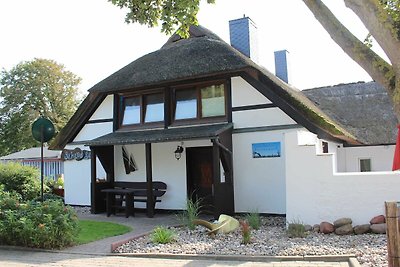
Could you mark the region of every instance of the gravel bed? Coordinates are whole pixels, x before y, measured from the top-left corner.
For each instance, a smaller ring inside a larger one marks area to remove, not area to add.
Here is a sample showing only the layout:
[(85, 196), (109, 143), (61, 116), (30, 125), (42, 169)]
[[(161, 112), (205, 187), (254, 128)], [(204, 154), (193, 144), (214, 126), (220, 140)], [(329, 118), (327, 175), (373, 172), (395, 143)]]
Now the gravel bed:
[(229, 234), (218, 234), (214, 236), (206, 235), (207, 229), (201, 226), (197, 226), (195, 230), (191, 231), (184, 227), (171, 228), (176, 234), (175, 242), (168, 244), (152, 244), (148, 235), (131, 241), (118, 247), (114, 252), (117, 253), (158, 253), (227, 255), (284, 256), (327, 255), (335, 255), (354, 254), (362, 266), (366, 266), (383, 267), (387, 266), (387, 259), (386, 236), (373, 234), (338, 236), (333, 234), (327, 235), (312, 232), (305, 238), (288, 238), (285, 232), (285, 219), (277, 217), (262, 218), (262, 225), (260, 230), (252, 230), (251, 234), (252, 238), (250, 244), (241, 244), (242, 237), (239, 229)]

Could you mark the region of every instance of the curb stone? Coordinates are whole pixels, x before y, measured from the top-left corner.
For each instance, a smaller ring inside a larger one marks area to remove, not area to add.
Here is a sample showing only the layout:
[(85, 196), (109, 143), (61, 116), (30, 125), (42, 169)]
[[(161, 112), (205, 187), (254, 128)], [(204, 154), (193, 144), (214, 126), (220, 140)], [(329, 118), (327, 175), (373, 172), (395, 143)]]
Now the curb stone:
[(155, 254), (145, 253), (113, 253), (114, 256), (139, 257), (137, 258), (152, 258), (175, 259), (199, 259), (208, 260), (231, 261), (244, 261), (267, 262), (275, 262), (298, 261), (313, 261), (336, 262), (347, 262), (350, 264), (350, 260), (359, 265), (350, 265), (350, 267), (361, 267), (353, 254), (349, 255), (335, 255), (313, 256), (257, 256), (235, 255), (216, 255), (194, 254), (177, 254), (159, 253)]
[(215, 255), (193, 254), (168, 254), (162, 253), (158, 254), (132, 253), (98, 253), (76, 252), (71, 252), (60, 250), (51, 250), (12, 246), (8, 246), (0, 245), (0, 250), (13, 250), (24, 251), (45, 252), (57, 254), (83, 255), (102, 256), (136, 257), (138, 258), (173, 259), (192, 259), (203, 260), (226, 261), (237, 261), (246, 262), (250, 261), (257, 262), (277, 262), (300, 261), (308, 261), (341, 262), (345, 262), (349, 264), (349, 267), (361, 267), (354, 255), (336, 255), (314, 256), (255, 256), (233, 255)]

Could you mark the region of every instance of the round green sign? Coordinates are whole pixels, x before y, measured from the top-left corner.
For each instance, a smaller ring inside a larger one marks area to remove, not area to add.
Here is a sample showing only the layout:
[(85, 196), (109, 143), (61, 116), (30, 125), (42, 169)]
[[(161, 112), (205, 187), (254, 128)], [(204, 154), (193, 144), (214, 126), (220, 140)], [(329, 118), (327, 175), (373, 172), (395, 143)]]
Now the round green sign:
[[(39, 117), (32, 125), (32, 134), (35, 140), (40, 141), (46, 142), (50, 140), (54, 135), (55, 133), (55, 129), (53, 123), (48, 119), (43, 117)], [(43, 135), (43, 140), (42, 138)]]

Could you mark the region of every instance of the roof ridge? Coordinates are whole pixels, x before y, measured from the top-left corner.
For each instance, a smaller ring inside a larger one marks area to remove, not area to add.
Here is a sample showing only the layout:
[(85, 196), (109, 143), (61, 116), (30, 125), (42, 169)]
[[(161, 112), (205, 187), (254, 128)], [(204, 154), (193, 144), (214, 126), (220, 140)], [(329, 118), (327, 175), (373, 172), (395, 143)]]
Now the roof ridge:
[(310, 88), (304, 89), (302, 91), (316, 90), (321, 89), (333, 88), (335, 87), (344, 86), (360, 84), (377, 83), (374, 81), (367, 81), (369, 82), (363, 81), (357, 81), (359, 82), (343, 83), (339, 83), (339, 84), (323, 86)]

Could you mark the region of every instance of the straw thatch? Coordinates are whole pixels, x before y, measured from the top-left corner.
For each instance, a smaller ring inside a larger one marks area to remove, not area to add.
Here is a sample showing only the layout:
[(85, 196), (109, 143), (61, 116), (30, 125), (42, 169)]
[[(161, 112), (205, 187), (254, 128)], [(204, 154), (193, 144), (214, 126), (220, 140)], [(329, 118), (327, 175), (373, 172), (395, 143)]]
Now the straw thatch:
[(333, 86), (310, 89), (302, 91), (309, 98), (325, 113), (345, 128), (360, 141), (366, 144), (388, 144), (395, 143), (397, 130), (396, 129), (397, 121), (393, 109), (386, 92), (382, 86), (375, 82), (343, 84)]

